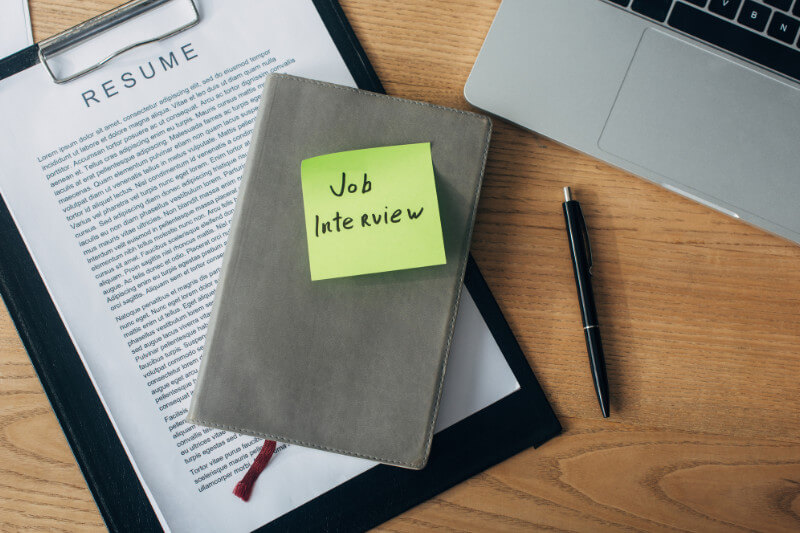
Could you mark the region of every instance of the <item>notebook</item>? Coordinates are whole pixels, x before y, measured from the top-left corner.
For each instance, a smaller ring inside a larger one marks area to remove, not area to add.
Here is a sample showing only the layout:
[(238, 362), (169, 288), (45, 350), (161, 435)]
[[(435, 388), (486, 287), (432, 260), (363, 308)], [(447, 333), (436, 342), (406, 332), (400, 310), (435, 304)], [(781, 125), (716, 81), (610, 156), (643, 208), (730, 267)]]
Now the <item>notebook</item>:
[[(258, 112), (208, 328), (201, 366), (187, 419), (193, 423), (363, 458), (412, 469), (424, 468), (428, 457), (463, 279), (491, 129), (490, 119), (479, 115), (279, 73), (267, 78)], [(446, 259), (443, 265), (315, 281), (310, 278), (300, 171), (302, 160), (334, 152), (413, 143), (430, 143)]]

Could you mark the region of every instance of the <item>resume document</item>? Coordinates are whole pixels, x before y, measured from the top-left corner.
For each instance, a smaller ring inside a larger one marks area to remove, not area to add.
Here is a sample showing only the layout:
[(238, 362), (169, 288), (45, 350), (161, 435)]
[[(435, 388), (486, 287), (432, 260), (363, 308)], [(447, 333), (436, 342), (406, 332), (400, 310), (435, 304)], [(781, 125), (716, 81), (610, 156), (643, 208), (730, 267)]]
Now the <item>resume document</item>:
[[(250, 465), (262, 440), (193, 425), (184, 421), (197, 372), (212, 301), (264, 78), (268, 73), (283, 72), (352, 86), (356, 85), (311, 1), (200, 0), (201, 23), (162, 42), (137, 48), (91, 73), (61, 86), (54, 84), (41, 64), (0, 81), (0, 190), (163, 527), (177, 531), (250, 531), (375, 466), (371, 461), (282, 444), (246, 504), (232, 495), (232, 489)], [(469, 294), (465, 290), (456, 326), (437, 429), (442, 429), (499, 400), (519, 387)], [(90, 43), (81, 53), (104, 55)]]

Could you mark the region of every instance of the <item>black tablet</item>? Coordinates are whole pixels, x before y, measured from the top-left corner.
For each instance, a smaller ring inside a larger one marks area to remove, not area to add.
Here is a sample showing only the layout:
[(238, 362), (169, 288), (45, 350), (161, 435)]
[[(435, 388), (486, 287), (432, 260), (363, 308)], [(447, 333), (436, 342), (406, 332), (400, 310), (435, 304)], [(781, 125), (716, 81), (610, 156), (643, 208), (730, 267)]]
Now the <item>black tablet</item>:
[[(466, 270), (465, 285), (519, 384), (518, 390), (435, 435), (428, 466), (420, 472), (382, 465), (376, 466), (263, 526), (258, 530), (352, 530), (373, 527), (529, 447), (539, 445), (558, 433), (561, 428), (519, 346), (474, 261), (471, 257)], [(4, 200), (0, 208), (0, 292), (106, 524), (112, 530), (161, 530), (160, 522), (109, 418), (99, 396), (51, 298)], [(314, 5), (359, 88), (378, 92), (384, 90), (337, 1), (333, 0), (314, 0)], [(37, 44), (0, 61), (0, 79), (12, 76), (39, 63)]]

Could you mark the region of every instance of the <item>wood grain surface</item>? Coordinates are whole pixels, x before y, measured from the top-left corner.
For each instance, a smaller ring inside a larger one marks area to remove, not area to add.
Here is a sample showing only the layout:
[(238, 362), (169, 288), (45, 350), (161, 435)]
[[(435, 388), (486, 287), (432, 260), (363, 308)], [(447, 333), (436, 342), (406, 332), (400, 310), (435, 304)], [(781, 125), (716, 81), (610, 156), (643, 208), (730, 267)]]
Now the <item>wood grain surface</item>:
[[(380, 530), (506, 530), (799, 531), (800, 519), (800, 248), (497, 118), (473, 243), (474, 255), (566, 431), (537, 450), (529, 450), (384, 524)], [(104, 526), (8, 316), (0, 311), (0, 530), (28, 529), (86, 531)], [(342, 5), (389, 94), (467, 109), (462, 89), (500, 0), (342, 0)], [(602, 421), (591, 384), (561, 210), (562, 187), (570, 184), (584, 207), (595, 254), (594, 281), (606, 350), (612, 400), (612, 419)], [(29, 0), (37, 41), (116, 5), (114, 0)]]

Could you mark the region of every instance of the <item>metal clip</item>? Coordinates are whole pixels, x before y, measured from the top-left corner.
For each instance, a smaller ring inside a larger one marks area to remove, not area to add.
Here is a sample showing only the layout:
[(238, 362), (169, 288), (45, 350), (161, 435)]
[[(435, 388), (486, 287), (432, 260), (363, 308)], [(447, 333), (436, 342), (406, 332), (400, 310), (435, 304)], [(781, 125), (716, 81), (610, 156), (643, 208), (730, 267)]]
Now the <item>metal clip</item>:
[(49, 53), (51, 58), (55, 55), (71, 48), (86, 40), (111, 29), (116, 26), (173, 0), (133, 0), (54, 36), (39, 42), (38, 57), (55, 83), (62, 84), (76, 79), (101, 67), (116, 57), (134, 48), (162, 40), (181, 32), (197, 24), (201, 18), (194, 0), (188, 0), (194, 12), (193, 20), (163, 34), (146, 40), (130, 44), (112, 53), (98, 62), (76, 73), (63, 78), (56, 76), (47, 61)]

